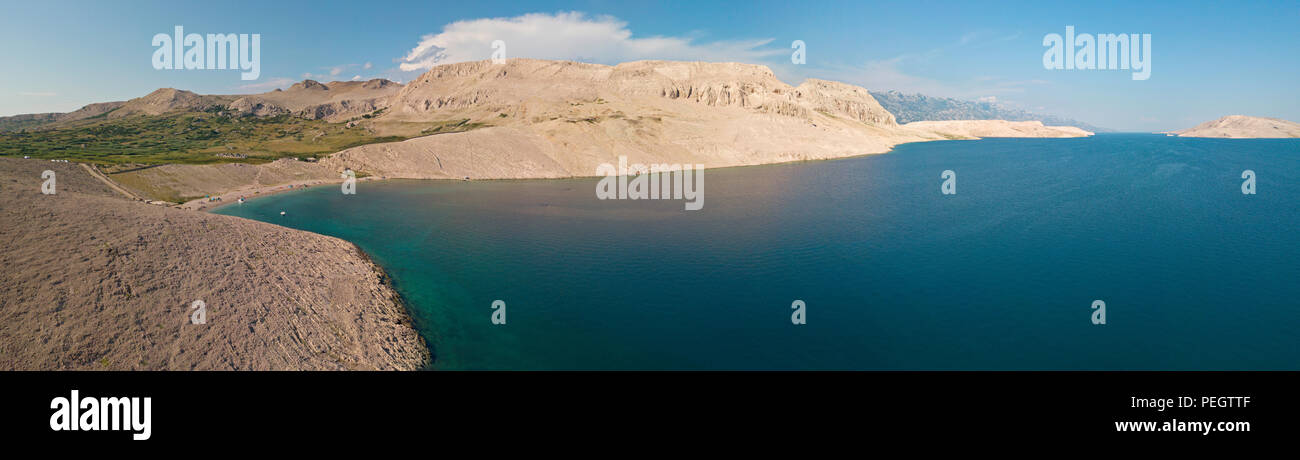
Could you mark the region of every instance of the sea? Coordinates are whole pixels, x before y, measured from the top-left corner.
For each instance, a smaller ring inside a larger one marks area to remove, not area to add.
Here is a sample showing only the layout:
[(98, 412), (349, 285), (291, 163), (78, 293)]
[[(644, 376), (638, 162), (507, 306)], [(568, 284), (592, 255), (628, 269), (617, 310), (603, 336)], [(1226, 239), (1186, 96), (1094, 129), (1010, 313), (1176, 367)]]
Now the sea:
[(685, 210), (683, 200), (600, 200), (595, 192), (599, 179), (438, 181), (392, 180), (359, 182), (352, 196), (336, 186), (320, 186), (223, 206), (214, 211), (354, 241), (388, 273), (435, 355), (431, 369), (688, 370), (1298, 370), (1300, 361), (1300, 139), (1196, 139), (1147, 134), (1101, 134), (1086, 138), (941, 141), (900, 145), (889, 153), (841, 159), (706, 170), (702, 210)]

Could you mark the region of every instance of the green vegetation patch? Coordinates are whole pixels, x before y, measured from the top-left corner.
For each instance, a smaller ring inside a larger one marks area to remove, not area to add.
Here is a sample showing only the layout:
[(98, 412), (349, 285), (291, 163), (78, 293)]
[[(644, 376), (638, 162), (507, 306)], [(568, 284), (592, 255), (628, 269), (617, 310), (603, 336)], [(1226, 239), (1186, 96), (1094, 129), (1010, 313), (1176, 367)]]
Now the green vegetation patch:
[(468, 131), (486, 126), (486, 124), (477, 122), (473, 122), (469, 119), (460, 119), (458, 120), (451, 120), (436, 122), (431, 126), (422, 130), (420, 133), (424, 135), (439, 134), (443, 134)]
[[(231, 162), (262, 163), (285, 157), (317, 157), (360, 145), (406, 140), (406, 136), (378, 136), (363, 128), (284, 115), (266, 117), (231, 115), (216, 109), (203, 112), (180, 112), (154, 116), (142, 115), (109, 120), (105, 117), (93, 122), (72, 127), (25, 132), (0, 133), (0, 155), (80, 161), (102, 164), (206, 164)], [(469, 130), (481, 125), (464, 120), (447, 129)]]

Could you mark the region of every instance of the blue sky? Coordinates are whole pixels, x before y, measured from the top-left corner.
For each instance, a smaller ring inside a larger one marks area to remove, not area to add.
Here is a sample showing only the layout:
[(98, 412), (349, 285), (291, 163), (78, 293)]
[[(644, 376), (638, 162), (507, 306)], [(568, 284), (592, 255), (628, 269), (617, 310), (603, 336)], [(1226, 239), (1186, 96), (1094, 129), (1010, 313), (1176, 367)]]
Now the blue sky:
[[(640, 59), (740, 61), (767, 65), (791, 85), (810, 77), (850, 82), (875, 90), (895, 90), (968, 99), (991, 99), (1012, 107), (1070, 117), (1105, 127), (1131, 131), (1178, 129), (1231, 113), (1300, 120), (1300, 2), (974, 2), (650, 2), (602, 1), (574, 2), (263, 2), (72, 2), (46, 1), (4, 5), (0, 25), (0, 59), (10, 71), (0, 73), (0, 115), (73, 110), (88, 103), (130, 99), (164, 86), (211, 94), (261, 92), (307, 78), (324, 81), (382, 77), (406, 82), (434, 63), (490, 58), (492, 39), (504, 39), (508, 56), (579, 60), (607, 64)], [(209, 70), (167, 71), (152, 68), (152, 36), (168, 33), (181, 24), (187, 33), (256, 33), (261, 35), (261, 77), (255, 81), (241, 81), (237, 71)], [(1152, 34), (1151, 79), (1134, 82), (1129, 71), (1043, 69), (1044, 34), (1064, 34), (1068, 24), (1081, 33)], [(807, 64), (790, 64), (790, 43), (796, 39), (807, 43)]]

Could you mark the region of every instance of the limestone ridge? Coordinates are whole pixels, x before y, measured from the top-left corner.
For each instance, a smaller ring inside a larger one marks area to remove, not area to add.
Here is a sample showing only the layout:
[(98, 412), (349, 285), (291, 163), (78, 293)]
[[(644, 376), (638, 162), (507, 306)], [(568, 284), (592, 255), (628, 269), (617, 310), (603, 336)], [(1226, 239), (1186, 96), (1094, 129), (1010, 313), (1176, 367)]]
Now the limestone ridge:
[(366, 81), (333, 82), (326, 84), (311, 80), (305, 80), (285, 90), (277, 90), (266, 93), (239, 97), (228, 105), (231, 111), (259, 116), (290, 115), (308, 119), (319, 119), (329, 121), (338, 121), (375, 112), (386, 107), (388, 98), (395, 93), (401, 85), (385, 79), (374, 79)]
[(533, 115), (540, 111), (559, 111), (574, 104), (587, 102), (635, 104), (653, 98), (691, 102), (708, 107), (735, 107), (757, 112), (811, 119), (814, 112), (822, 112), (878, 126), (896, 126), (891, 115), (873, 99), (865, 89), (846, 84), (821, 80), (809, 80), (795, 88), (777, 79), (768, 67), (751, 64), (650, 61), (639, 61), (610, 66), (572, 62), (513, 59), (501, 65), (482, 60), (435, 67), (400, 91), (392, 103), (394, 116), (409, 118), (436, 113), (478, 109), (483, 112), (521, 110), (526, 104)]
[[(250, 95), (201, 95), (168, 87), (129, 101), (92, 104), (72, 113), (0, 118), (0, 129), (52, 129), (82, 120), (217, 109), (231, 113), (258, 116), (286, 115), (339, 123), (368, 115), (383, 120), (407, 122), (445, 122), (451, 120), (472, 120), (499, 127), (544, 124), (551, 121), (583, 121), (604, 126), (612, 119), (671, 124), (681, 122), (728, 124), (728, 118), (768, 115), (826, 130), (839, 132), (849, 127), (842, 122), (857, 122), (855, 129), (876, 128), (871, 135), (886, 138), (864, 144), (861, 153), (871, 153), (898, 142), (938, 137), (900, 129), (897, 119), (867, 89), (838, 82), (810, 78), (796, 87), (781, 81), (766, 66), (736, 63), (637, 61), (612, 66), (564, 61), (510, 59), (503, 63), (476, 61), (436, 66), (405, 86), (388, 80), (318, 82), (306, 79), (285, 89)], [(820, 154), (785, 152), (784, 158), (819, 158)], [(644, 124), (639, 127), (647, 133), (658, 129)]]

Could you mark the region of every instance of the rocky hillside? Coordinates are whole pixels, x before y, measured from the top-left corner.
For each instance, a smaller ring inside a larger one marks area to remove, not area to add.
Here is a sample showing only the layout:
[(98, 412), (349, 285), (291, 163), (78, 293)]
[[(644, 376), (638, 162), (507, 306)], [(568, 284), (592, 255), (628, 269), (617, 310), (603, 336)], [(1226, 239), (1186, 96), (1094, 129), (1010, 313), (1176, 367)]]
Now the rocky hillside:
[(229, 96), (201, 95), (188, 91), (171, 88), (162, 88), (142, 97), (129, 100), (118, 107), (106, 113), (107, 118), (111, 119), (122, 118), (137, 115), (157, 115), (177, 111), (201, 111), (213, 108), (221, 109), (234, 98)]
[(468, 119), (482, 121), (490, 126), (463, 133), (422, 137), (398, 143), (378, 144), (350, 149), (322, 160), (323, 164), (357, 169), (390, 177), (433, 178), (516, 178), (590, 176), (601, 163), (617, 163), (618, 156), (627, 156), (632, 163), (704, 164), (708, 168), (839, 157), (882, 152), (901, 142), (943, 139), (934, 133), (903, 128), (865, 89), (836, 82), (809, 80), (796, 87), (782, 82), (765, 66), (730, 63), (639, 61), (610, 66), (560, 61), (512, 59), (502, 64), (483, 61), (437, 66), (404, 87), (393, 98), (380, 120), (423, 121)]
[[(186, 211), (124, 199), (77, 164), (0, 157), (0, 263), (7, 268), (0, 275), (0, 370), (332, 370), (419, 369), (429, 364), (430, 352), (381, 272), (351, 244), (335, 238), (234, 217)], [(57, 194), (45, 195), (39, 191), (44, 169), (56, 172)], [(191, 324), (191, 306), (197, 299), (205, 303), (206, 324)]]
[(1171, 132), (1181, 137), (1243, 138), (1295, 138), (1300, 137), (1300, 124), (1286, 120), (1274, 118), (1256, 117), (1240, 115), (1231, 115), (1200, 124), (1192, 128)]
[(102, 119), (112, 120), (141, 115), (157, 115), (186, 112), (218, 111), (259, 116), (291, 115), (306, 119), (338, 122), (370, 114), (387, 106), (387, 101), (402, 85), (384, 79), (366, 81), (333, 82), (325, 83), (308, 80), (295, 84), (288, 89), (250, 95), (201, 95), (193, 92), (171, 88), (162, 88), (141, 97), (123, 101), (89, 104), (73, 112), (19, 115), (0, 118), (0, 132), (13, 132), (22, 130), (51, 129), (83, 126), (92, 121)]
[(287, 114), (309, 119), (322, 119), (328, 121), (340, 121), (372, 113), (387, 107), (387, 99), (400, 89), (401, 85), (385, 79), (375, 79), (367, 81), (333, 82), (326, 84), (309, 80), (292, 85), (288, 90), (276, 90), (266, 93), (240, 97), (229, 104), (228, 108), (235, 112), (263, 116)]

